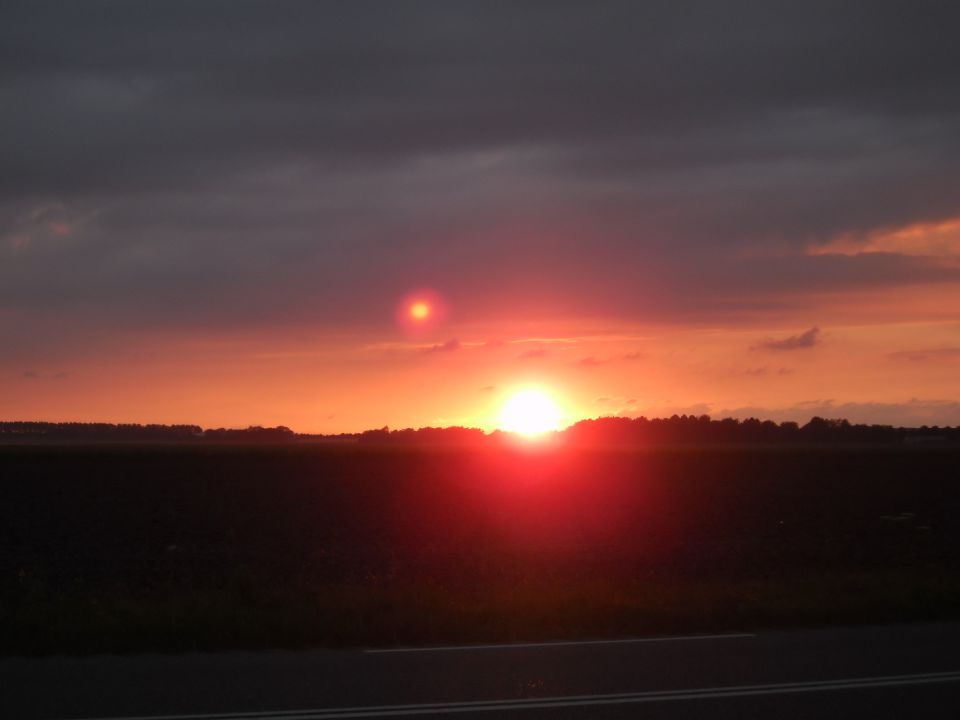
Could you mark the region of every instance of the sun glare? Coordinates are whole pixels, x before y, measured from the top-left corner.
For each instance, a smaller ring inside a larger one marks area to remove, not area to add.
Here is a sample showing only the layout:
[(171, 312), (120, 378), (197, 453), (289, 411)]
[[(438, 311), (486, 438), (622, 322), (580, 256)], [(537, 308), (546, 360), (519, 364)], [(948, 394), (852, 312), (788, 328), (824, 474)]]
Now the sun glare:
[(500, 429), (528, 436), (534, 436), (559, 429), (560, 421), (560, 412), (557, 406), (549, 396), (538, 390), (524, 390), (513, 395), (504, 406), (500, 418)]

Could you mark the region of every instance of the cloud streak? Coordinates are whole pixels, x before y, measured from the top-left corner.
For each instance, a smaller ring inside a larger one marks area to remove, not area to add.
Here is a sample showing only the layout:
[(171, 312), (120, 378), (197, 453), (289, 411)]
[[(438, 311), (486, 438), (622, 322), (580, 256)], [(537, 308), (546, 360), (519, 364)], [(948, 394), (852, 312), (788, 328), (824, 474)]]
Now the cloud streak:
[(461, 349), (463, 346), (459, 340), (454, 338), (443, 343), (434, 345), (426, 349), (425, 352), (430, 353), (446, 353), (455, 352)]
[(909, 350), (892, 352), (887, 354), (887, 358), (892, 360), (916, 362), (949, 361), (960, 360), (960, 348), (956, 347), (942, 347), (919, 350)]
[(521, 360), (530, 360), (543, 358), (547, 356), (547, 350), (544, 348), (535, 348), (522, 352), (516, 357)]
[(780, 339), (771, 339), (763, 341), (754, 346), (754, 349), (760, 350), (783, 351), (791, 351), (812, 348), (820, 342), (820, 331), (819, 327), (815, 326), (799, 334)]

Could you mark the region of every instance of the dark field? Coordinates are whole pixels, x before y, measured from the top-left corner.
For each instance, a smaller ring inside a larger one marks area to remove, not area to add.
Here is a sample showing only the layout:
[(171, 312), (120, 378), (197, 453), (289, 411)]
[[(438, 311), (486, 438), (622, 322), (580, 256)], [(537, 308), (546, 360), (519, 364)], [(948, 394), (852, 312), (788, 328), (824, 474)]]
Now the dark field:
[(371, 448), (327, 446), (255, 447), (157, 445), (146, 447), (0, 447), (0, 650), (6, 653), (78, 652), (405, 644), (692, 632), (808, 624), (926, 620), (960, 617), (960, 449), (754, 449), (647, 451)]

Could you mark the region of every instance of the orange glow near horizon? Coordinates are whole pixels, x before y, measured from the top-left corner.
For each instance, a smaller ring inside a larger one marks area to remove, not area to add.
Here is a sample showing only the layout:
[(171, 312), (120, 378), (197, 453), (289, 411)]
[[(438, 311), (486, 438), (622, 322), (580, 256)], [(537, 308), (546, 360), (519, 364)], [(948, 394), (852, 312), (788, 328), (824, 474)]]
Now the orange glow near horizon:
[(548, 395), (541, 391), (533, 389), (527, 389), (514, 394), (503, 407), (500, 417), (500, 429), (530, 437), (537, 436), (547, 432), (558, 430), (560, 425), (560, 411), (556, 404)]
[[(1, 374), (0, 415), (6, 419), (196, 424), (206, 428), (283, 425), (304, 433), (360, 432), (377, 427), (405, 428), (457, 426), (526, 431), (543, 428), (504, 412), (515, 394), (536, 388), (559, 408), (558, 429), (584, 418), (607, 416), (669, 417), (674, 414), (749, 417), (806, 422), (814, 415), (878, 424), (959, 425), (960, 377), (957, 372), (960, 289), (946, 286), (934, 296), (927, 288), (904, 288), (894, 295), (852, 291), (828, 310), (833, 323), (823, 325), (815, 345), (791, 350), (765, 349), (762, 343), (798, 335), (812, 326), (802, 318), (770, 325), (727, 328), (659, 327), (609, 324), (592, 336), (573, 318), (539, 323), (497, 321), (482, 325), (446, 321), (446, 304), (428, 299), (432, 314), (419, 324), (409, 316), (412, 304), (429, 296), (420, 290), (397, 298), (398, 327), (359, 334), (325, 335), (298, 326), (229, 333), (153, 334), (116, 346), (110, 364), (97, 355), (19, 361)], [(878, 308), (885, 322), (869, 322)], [(825, 319), (828, 307), (810, 314)]]

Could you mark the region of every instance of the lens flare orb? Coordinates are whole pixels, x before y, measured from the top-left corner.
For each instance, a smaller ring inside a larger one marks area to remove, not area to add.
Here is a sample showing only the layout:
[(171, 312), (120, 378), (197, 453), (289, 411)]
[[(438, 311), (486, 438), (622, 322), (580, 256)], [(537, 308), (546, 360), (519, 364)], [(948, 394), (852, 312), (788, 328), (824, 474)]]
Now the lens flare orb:
[(442, 329), (447, 321), (449, 313), (449, 305), (441, 294), (434, 290), (427, 288), (419, 288), (409, 292), (399, 299), (395, 309), (395, 318), (397, 326), (407, 334), (413, 337), (424, 338)]
[(431, 312), (429, 304), (423, 301), (415, 301), (410, 305), (409, 312), (410, 317), (415, 320), (425, 320), (430, 316)]

